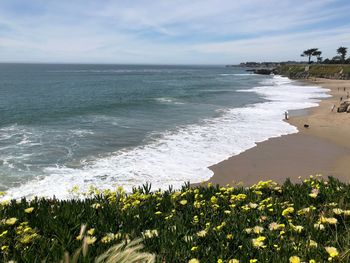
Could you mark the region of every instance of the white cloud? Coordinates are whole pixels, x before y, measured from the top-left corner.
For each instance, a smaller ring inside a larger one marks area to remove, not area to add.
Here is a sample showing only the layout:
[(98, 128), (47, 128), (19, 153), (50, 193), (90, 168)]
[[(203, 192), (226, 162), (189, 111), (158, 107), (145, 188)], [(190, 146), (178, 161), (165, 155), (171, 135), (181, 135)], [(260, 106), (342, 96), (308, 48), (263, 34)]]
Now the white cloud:
[(323, 50), (326, 56), (333, 56), (337, 46), (350, 44), (349, 31), (345, 25), (341, 29), (336, 28), (346, 22), (350, 6), (343, 1), (330, 0), (288, 1), (267, 0), (263, 1), (258, 0), (236, 1), (225, 0), (187, 1), (183, 0), (163, 1), (140, 0), (136, 1), (55, 1), (51, 2), (38, 0), (31, 2), (43, 7), (34, 14), (29, 11), (12, 9), (7, 6), (2, 7), (3, 2), (12, 3), (19, 0), (4, 0), (0, 5), (0, 61), (87, 62), (130, 63), (235, 63), (248, 60), (264, 60), (299, 59), (299, 55), (303, 49), (316, 46)]

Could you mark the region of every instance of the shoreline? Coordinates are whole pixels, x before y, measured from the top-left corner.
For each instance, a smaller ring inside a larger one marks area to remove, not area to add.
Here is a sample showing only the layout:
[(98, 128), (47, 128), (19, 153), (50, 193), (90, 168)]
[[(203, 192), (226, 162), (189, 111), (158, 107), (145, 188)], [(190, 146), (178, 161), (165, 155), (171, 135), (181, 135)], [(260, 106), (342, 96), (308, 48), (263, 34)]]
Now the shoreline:
[[(241, 153), (209, 167), (215, 174), (207, 181), (221, 185), (242, 183), (244, 185), (250, 185), (262, 180), (273, 180), (279, 183), (283, 183), (288, 178), (293, 182), (297, 182), (310, 175), (321, 174), (324, 176), (332, 176), (346, 182), (350, 182), (350, 137), (350, 122), (346, 122), (350, 118), (350, 114), (344, 113), (337, 113), (336, 110), (340, 103), (340, 97), (346, 100), (347, 92), (350, 92), (350, 80), (314, 79), (303, 81), (306, 85), (319, 85), (323, 88), (329, 89), (330, 98), (323, 99), (319, 102), (319, 106), (303, 110), (306, 114), (291, 114), (288, 123), (298, 128), (298, 133), (271, 138), (266, 141), (258, 143), (256, 146)], [(336, 105), (335, 111), (331, 111), (332, 105)], [(304, 128), (304, 124), (308, 124), (310, 128)]]

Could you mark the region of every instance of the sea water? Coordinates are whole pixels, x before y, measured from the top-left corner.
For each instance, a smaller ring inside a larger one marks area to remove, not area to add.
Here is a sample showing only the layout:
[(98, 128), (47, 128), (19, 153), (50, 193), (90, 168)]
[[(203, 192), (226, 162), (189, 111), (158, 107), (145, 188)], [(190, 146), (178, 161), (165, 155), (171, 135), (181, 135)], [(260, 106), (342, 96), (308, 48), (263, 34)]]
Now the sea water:
[(18, 198), (22, 196), (55, 196), (59, 198), (70, 198), (69, 190), (77, 185), (82, 192), (92, 185), (101, 188), (112, 188), (122, 185), (126, 190), (150, 182), (153, 189), (166, 189), (171, 185), (176, 188), (187, 182), (195, 183), (209, 179), (213, 174), (207, 167), (248, 149), (269, 138), (297, 132), (296, 128), (283, 121), (285, 111), (316, 106), (320, 98), (328, 97), (327, 90), (314, 86), (307, 86), (280, 76), (267, 76), (251, 74), (238, 67), (209, 66), (93, 65), (17, 64), (0, 64), (0, 190), (7, 191), (7, 197)]

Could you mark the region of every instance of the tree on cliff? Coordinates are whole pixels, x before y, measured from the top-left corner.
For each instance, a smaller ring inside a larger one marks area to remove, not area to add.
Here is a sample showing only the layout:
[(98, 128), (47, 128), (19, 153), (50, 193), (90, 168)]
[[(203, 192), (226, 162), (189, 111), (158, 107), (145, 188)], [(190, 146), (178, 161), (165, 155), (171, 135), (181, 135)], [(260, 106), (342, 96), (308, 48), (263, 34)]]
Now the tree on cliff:
[(304, 51), (303, 52), (301, 55), (303, 57), (308, 57), (308, 62), (310, 65), (311, 61), (311, 57), (315, 55), (315, 52), (319, 51), (318, 50), (318, 48), (310, 48), (312, 49), (308, 49)]
[(346, 52), (347, 54), (347, 49), (346, 47), (342, 47), (342, 46), (338, 48), (337, 51), (337, 52), (340, 56), (342, 60), (342, 62), (345, 62)]
[(320, 63), (322, 62), (322, 56), (321, 58), (322, 51), (316, 50), (312, 55), (317, 57), (317, 62)]

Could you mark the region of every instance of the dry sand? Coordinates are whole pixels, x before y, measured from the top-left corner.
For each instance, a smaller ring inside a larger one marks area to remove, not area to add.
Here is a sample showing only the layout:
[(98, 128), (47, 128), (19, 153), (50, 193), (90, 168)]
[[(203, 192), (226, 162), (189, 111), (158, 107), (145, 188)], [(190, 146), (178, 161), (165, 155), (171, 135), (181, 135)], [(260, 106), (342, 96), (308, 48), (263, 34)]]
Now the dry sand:
[[(214, 174), (210, 181), (221, 185), (234, 184), (241, 182), (245, 185), (250, 185), (259, 181), (272, 179), (278, 182), (283, 182), (288, 178), (295, 182), (299, 180), (299, 175), (303, 178), (313, 174), (321, 174), (324, 176), (333, 176), (345, 182), (350, 182), (350, 113), (337, 113), (336, 110), (340, 103), (340, 97), (347, 98), (347, 92), (350, 92), (350, 80), (339, 80), (315, 79), (307, 82), (330, 89), (330, 94), (332, 97), (321, 101), (319, 106), (308, 110), (306, 115), (291, 117), (288, 122), (298, 128), (299, 133), (270, 139), (257, 145), (257, 146), (210, 167)], [(336, 107), (332, 113), (331, 109), (334, 104)], [(308, 124), (310, 128), (304, 128), (304, 124)]]

